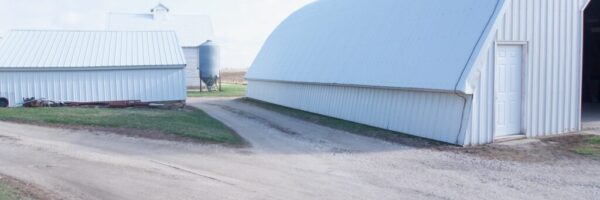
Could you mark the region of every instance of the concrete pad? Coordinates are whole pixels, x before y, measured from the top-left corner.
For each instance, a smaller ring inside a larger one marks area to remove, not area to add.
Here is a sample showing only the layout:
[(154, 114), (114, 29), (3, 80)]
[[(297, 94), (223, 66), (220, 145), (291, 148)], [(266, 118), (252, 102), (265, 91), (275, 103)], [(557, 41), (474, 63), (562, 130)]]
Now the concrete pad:
[(600, 129), (600, 104), (585, 103), (583, 104), (582, 113), (582, 126), (583, 130), (589, 130)]
[(539, 139), (523, 138), (521, 139), (509, 140), (497, 142), (495, 144), (501, 145), (512, 146), (516, 146), (528, 144), (540, 142), (540, 140)]

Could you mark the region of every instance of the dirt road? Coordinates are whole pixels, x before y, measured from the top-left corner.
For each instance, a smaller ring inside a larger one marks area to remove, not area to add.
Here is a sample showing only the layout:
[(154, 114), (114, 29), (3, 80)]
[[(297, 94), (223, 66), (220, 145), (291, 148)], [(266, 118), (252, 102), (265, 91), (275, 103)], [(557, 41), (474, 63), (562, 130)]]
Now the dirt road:
[(592, 160), (553, 160), (546, 162), (527, 163), (489, 160), (474, 156), (399, 145), (333, 130), (242, 103), (225, 99), (195, 99), (189, 101), (232, 127), (251, 143), (252, 147), (236, 149), (218, 146), (150, 140), (103, 133), (57, 129), (0, 122), (0, 173), (10, 175), (50, 191), (57, 197), (67, 199), (419, 199), (592, 199), (600, 197), (600, 162)]

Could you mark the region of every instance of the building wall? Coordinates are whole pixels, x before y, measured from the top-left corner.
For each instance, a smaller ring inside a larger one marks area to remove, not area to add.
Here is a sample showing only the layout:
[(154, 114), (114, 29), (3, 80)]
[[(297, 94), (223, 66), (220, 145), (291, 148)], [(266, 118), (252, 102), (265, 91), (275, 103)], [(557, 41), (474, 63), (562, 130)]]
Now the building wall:
[[(470, 77), (475, 77), (475, 89), (472, 96), (467, 96), (467, 105), (463, 107), (463, 100), (455, 94), (422, 92), (325, 85), (259, 81), (249, 80), (248, 97), (312, 112), (424, 137), (462, 145), (476, 145), (490, 143), (494, 141), (494, 63), (496, 42), (524, 42), (526, 46), (523, 87), (524, 95), (523, 105), (524, 133), (529, 137), (535, 137), (576, 131), (580, 130), (581, 74), (582, 8), (589, 0), (507, 0), (504, 5), (504, 12), (499, 16), (482, 52), (478, 57)], [(463, 116), (459, 115), (463, 110), (468, 113)], [(464, 126), (465, 131), (460, 130), (460, 125)]]
[(199, 48), (197, 47), (183, 47), (183, 50), (187, 65), (185, 69), (186, 85), (189, 88), (199, 88), (200, 84), (199, 73)]
[(67, 101), (85, 102), (102, 101), (133, 100), (139, 100), (147, 102), (186, 100), (186, 95), (184, 77), (184, 71), (181, 67), (180, 69), (146, 69), (124, 70), (94, 70), (72, 71), (2, 71), (0, 74), (0, 96), (8, 98), (12, 107), (17, 106), (22, 103), (22, 99), (32, 97), (39, 99), (45, 99), (62, 102)]
[(249, 80), (248, 91), (248, 97), (293, 108), (365, 124), (377, 127), (396, 131), (450, 143), (459, 144), (464, 140), (459, 137), (464, 136), (461, 124), (467, 121), (468, 115), (463, 115), (464, 105), (470, 105), (470, 100), (465, 104), (464, 99), (452, 93), (420, 92), (389, 89), (363, 88), (358, 87), (295, 83), (273, 82)]
[(505, 6), (506, 12), (498, 20), (489, 45), (480, 56), (475, 68), (479, 71), (478, 86), (474, 93), (472, 113), (470, 128), (466, 134), (465, 144), (477, 145), (494, 142), (494, 72), (495, 42), (526, 42), (526, 63), (524, 71), (524, 102), (524, 120), (523, 127), (527, 137), (535, 137), (576, 131), (580, 130), (580, 107), (581, 59), (582, 21), (581, 8), (589, 0), (509, 0)]

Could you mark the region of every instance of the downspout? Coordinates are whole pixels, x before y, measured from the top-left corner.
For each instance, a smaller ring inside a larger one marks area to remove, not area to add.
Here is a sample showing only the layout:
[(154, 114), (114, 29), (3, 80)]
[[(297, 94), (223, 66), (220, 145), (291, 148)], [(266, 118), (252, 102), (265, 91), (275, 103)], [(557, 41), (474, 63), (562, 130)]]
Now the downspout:
[(497, 0), (494, 8), (494, 12), (489, 16), (488, 21), (486, 25), (482, 31), (479, 37), (472, 50), (472, 52), (465, 64), (461, 73), (455, 85), (454, 90), (454, 94), (463, 100), (463, 107), (461, 115), (461, 120), (455, 144), (459, 144), (461, 135), (463, 131), (464, 119), (467, 109), (467, 105), (468, 101), (467, 96), (464, 92), (458, 90), (458, 87), (465, 74), (468, 67), (473, 63), (475, 58), (475, 54), (479, 54), (476, 52), (482, 44), (482, 40), (486, 39), (486, 34), (491, 28), (493, 23), (492, 22), (495, 18), (499, 12), (499, 8), (501, 0)]

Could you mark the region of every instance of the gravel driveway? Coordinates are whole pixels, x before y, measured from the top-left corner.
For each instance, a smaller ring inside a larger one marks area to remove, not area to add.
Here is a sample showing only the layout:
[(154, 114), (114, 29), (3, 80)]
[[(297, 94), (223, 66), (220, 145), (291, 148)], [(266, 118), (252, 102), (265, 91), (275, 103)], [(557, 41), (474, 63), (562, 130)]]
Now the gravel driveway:
[(0, 172), (33, 184), (52, 192), (52, 198), (77, 199), (428, 199), (597, 199), (600, 195), (600, 162), (593, 160), (557, 160), (529, 163), (490, 160), (475, 156), (426, 148), (415, 148), (350, 134), (302, 121), (229, 99), (191, 99), (189, 103), (203, 109), (216, 118), (230, 126), (251, 143), (252, 147), (244, 148), (229, 148), (216, 145), (206, 145), (134, 138), (119, 135), (77, 130), (67, 130), (0, 122)]

